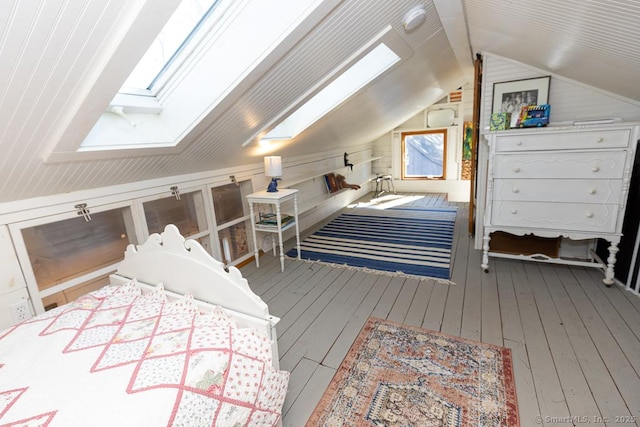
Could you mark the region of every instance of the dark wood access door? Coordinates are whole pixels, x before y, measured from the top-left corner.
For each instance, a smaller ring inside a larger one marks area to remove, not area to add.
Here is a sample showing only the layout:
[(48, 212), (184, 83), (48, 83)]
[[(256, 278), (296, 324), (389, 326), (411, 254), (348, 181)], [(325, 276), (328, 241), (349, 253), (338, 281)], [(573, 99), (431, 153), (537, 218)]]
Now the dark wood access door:
[(469, 220), (468, 229), (469, 235), (473, 236), (475, 227), (475, 204), (476, 190), (477, 156), (479, 136), (480, 122), (481, 89), (482, 81), (482, 58), (478, 53), (474, 62), (474, 87), (473, 110), (473, 116), (472, 121), (473, 125), (472, 136), (471, 163), (470, 193), (469, 212)]

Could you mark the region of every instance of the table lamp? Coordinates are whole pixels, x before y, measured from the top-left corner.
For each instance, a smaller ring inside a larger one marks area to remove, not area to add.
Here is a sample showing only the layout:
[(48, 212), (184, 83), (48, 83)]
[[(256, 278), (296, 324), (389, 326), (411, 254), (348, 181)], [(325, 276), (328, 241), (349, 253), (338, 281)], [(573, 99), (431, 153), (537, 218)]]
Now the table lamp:
[(272, 178), (271, 182), (270, 182), (266, 191), (269, 192), (277, 192), (277, 180), (281, 179), (282, 173), (282, 164), (280, 156), (269, 156), (265, 157), (264, 156), (265, 175)]

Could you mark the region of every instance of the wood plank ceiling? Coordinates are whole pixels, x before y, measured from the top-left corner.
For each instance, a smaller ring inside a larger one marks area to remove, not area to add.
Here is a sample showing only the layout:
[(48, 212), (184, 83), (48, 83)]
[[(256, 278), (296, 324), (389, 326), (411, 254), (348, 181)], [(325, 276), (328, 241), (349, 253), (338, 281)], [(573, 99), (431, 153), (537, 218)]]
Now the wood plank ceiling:
[(602, 1), (566, 0), (561, 1), (543, 0), (533, 2), (517, 2), (502, 0), (465, 0), (464, 4), (468, 21), (469, 33), (474, 51), (487, 51), (537, 67), (634, 100), (640, 100), (640, 88), (638, 84), (640, 73), (640, 2), (633, 0), (606, 0)]
[[(640, 7), (637, 1), (627, 0), (536, 2), (535, 9), (523, 2), (504, 0), (393, 0), (331, 0), (332, 6), (320, 20), (296, 33), (290, 47), (272, 66), (251, 77), (256, 83), (234, 91), (224, 110), (205, 118), (187, 138), (192, 142), (180, 154), (57, 163), (43, 163), (42, 154), (63, 136), (82, 139), (114, 95), (178, 0), (5, 0), (0, 7), (0, 169), (0, 203), (110, 185), (249, 164), (260, 164), (262, 154), (241, 145), (280, 114), (282, 110), (389, 24), (413, 52), (413, 56), (299, 136), (276, 155), (295, 156), (368, 143), (417, 113), (423, 107), (467, 82), (474, 52), (486, 51), (511, 58), (640, 101), (640, 86), (636, 85), (640, 67)], [(428, 21), (416, 31), (407, 34), (402, 27), (402, 16), (415, 4), (424, 4), (428, 12)]]

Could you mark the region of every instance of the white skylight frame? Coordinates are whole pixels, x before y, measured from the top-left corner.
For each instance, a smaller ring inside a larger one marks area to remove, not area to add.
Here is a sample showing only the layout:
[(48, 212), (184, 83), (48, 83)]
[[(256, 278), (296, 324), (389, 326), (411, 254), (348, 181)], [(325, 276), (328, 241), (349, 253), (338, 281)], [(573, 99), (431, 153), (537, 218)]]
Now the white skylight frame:
[[(338, 107), (347, 102), (350, 98), (355, 96), (366, 87), (374, 83), (377, 79), (382, 78), (390, 69), (398, 66), (412, 56), (414, 52), (389, 24), (341, 64), (310, 88), (304, 94), (291, 104), (259, 131), (243, 143), (243, 148), (257, 142), (259, 146), (268, 146), (279, 141), (288, 141), (284, 139), (265, 137), (268, 133), (305, 104), (357, 62), (382, 43), (400, 58), (375, 77), (369, 80), (361, 87), (346, 97), (339, 103), (316, 119), (316, 121), (329, 114)], [(313, 125), (311, 122), (308, 127)]]
[(384, 43), (379, 43), (365, 55), (343, 72), (314, 96), (297, 109), (273, 129), (260, 139), (262, 140), (283, 140), (292, 139), (360, 90), (401, 60), (400, 56)]
[[(96, 159), (103, 159), (180, 153), (191, 141), (190, 132), (205, 119), (212, 121), (234, 102), (234, 97), (241, 94), (240, 89), (255, 83), (297, 43), (307, 30), (313, 27), (342, 0), (280, 0), (276, 3), (259, 0), (231, 0), (232, 8), (226, 12), (219, 25), (204, 37), (182, 65), (161, 88), (156, 96), (133, 96), (119, 93), (83, 140), (80, 135), (62, 136), (43, 153), (43, 159), (48, 163)], [(236, 46), (239, 40), (252, 46), (260, 45), (259, 55), (249, 56), (247, 50)], [(212, 78), (212, 70), (224, 68), (225, 78)], [(264, 25), (265, 19), (273, 15), (277, 17), (278, 25)], [(247, 27), (265, 30), (266, 36), (255, 37), (255, 31), (247, 31)], [(103, 81), (109, 77), (105, 74), (98, 79), (92, 90), (97, 91)], [(221, 58), (228, 58), (224, 63), (224, 67), (220, 67)], [(78, 111), (76, 115), (80, 117), (85, 114)], [(234, 56), (224, 56), (232, 51)]]
[(120, 93), (139, 94), (149, 91), (153, 94), (153, 86), (176, 60), (181, 62), (205, 32), (213, 26), (231, 2), (220, 0), (181, 0), (181, 2), (145, 54), (131, 73), (121, 88)]

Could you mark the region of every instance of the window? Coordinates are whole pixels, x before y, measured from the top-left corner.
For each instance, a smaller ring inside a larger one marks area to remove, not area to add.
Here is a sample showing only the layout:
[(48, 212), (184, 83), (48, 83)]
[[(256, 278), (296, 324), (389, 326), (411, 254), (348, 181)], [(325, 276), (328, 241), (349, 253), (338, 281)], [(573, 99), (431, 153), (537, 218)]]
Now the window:
[[(195, 27), (185, 26), (190, 31), (177, 50), (167, 47), (167, 52), (138, 84), (130, 81), (125, 85), (141, 86), (127, 93), (118, 93), (83, 140), (76, 138), (61, 138), (44, 156), (46, 162), (54, 162), (178, 153), (183, 150), (191, 139), (186, 137), (202, 119), (223, 112), (222, 100), (231, 103), (241, 94), (235, 90), (241, 83), (250, 85), (259, 80), (270, 64), (274, 64), (286, 54), (291, 44), (299, 41), (304, 33), (295, 29), (302, 25), (312, 27), (335, 6), (336, 0), (281, 0), (274, 2), (255, 0), (213, 0), (210, 8), (206, 9), (210, 0), (200, 0), (199, 10), (205, 12)], [(265, 25), (265, 22), (277, 22), (277, 25)]]
[(446, 162), (446, 155), (447, 133), (446, 129), (440, 130), (402, 133), (402, 179), (446, 179), (446, 174), (445, 168)]
[(266, 140), (280, 140), (293, 138), (335, 108), (349, 97), (380, 75), (401, 59), (393, 50), (383, 43), (381, 43), (373, 49), (339, 76), (261, 139)]
[(128, 92), (132, 90), (151, 89), (154, 83), (185, 47), (202, 25), (214, 11), (221, 0), (183, 0), (178, 7), (124, 84), (120, 92)]

